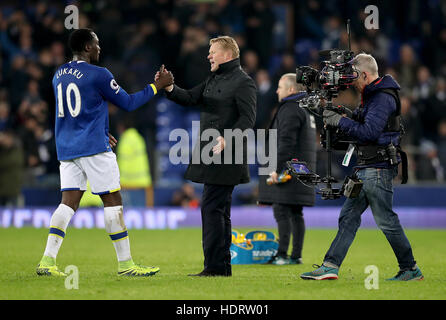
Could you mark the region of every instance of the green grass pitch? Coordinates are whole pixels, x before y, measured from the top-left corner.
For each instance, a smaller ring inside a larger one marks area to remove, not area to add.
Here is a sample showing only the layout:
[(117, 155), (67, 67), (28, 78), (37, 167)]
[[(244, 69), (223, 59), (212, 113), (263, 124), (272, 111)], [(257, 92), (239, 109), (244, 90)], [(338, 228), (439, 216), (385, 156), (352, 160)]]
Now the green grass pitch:
[[(300, 273), (312, 270), (312, 263), (320, 264), (337, 230), (321, 230), (307, 229), (303, 253), (304, 264), (291, 266), (255, 265), (233, 265), (233, 276), (229, 278), (205, 278), (187, 277), (188, 273), (196, 273), (202, 270), (201, 230), (197, 228), (187, 228), (175, 230), (129, 230), (132, 254), (136, 263), (159, 266), (162, 270), (151, 278), (121, 278), (117, 276), (117, 264), (114, 249), (104, 229), (77, 229), (69, 228), (57, 260), (59, 268), (63, 270), (69, 265), (75, 265), (79, 271), (79, 289), (65, 289), (65, 280), (60, 278), (40, 277), (35, 274), (35, 268), (44, 250), (48, 229), (18, 228), (0, 229), (0, 299), (145, 299), (168, 300), (276, 300), (327, 299), (446, 299), (446, 249), (446, 230), (405, 230), (411, 242), (416, 260), (425, 276), (425, 280), (404, 283), (386, 282), (386, 278), (395, 275), (398, 269), (395, 257), (383, 234), (377, 229), (360, 229), (340, 271), (340, 279), (336, 281), (304, 281), (299, 278)], [(364, 268), (369, 265), (376, 265), (379, 271), (379, 289), (367, 290), (364, 283), (367, 275)], [(245, 232), (249, 229), (237, 229)]]

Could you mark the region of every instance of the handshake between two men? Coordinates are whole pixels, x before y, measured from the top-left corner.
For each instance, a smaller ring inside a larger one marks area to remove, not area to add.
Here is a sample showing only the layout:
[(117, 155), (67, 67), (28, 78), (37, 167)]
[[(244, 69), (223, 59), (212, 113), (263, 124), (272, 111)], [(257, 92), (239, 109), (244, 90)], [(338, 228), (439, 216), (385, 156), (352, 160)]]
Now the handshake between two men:
[[(154, 83), (158, 91), (158, 84), (160, 89), (164, 89), (168, 92), (172, 91), (174, 87), (174, 78), (172, 72), (167, 70), (163, 64), (160, 68), (155, 75), (154, 79)], [(212, 150), (214, 154), (220, 154), (223, 150), (225, 146), (225, 142), (224, 137), (220, 136), (216, 138), (217, 142), (218, 143), (214, 146)]]
[(156, 73), (155, 78), (154, 84), (158, 92), (160, 89), (164, 89), (168, 91), (172, 91), (173, 87), (174, 79), (173, 74), (165, 68), (164, 63), (160, 68), (158, 72)]

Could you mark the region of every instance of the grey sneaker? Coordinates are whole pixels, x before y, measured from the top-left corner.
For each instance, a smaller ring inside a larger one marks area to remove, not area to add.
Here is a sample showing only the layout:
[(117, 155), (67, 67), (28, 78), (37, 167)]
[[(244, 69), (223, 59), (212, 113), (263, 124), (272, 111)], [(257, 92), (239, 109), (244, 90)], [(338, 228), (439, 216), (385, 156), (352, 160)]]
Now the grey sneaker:
[(334, 268), (328, 267), (324, 265), (320, 266), (316, 264), (312, 266), (316, 268), (316, 269), (310, 272), (308, 272), (301, 274), (301, 278), (305, 280), (334, 280), (338, 279), (338, 273), (339, 269), (338, 268)]
[(390, 281), (406, 281), (417, 280), (421, 280), (425, 279), (421, 271), (417, 266), (414, 270), (400, 270), (397, 274), (397, 275), (391, 278), (385, 280)]

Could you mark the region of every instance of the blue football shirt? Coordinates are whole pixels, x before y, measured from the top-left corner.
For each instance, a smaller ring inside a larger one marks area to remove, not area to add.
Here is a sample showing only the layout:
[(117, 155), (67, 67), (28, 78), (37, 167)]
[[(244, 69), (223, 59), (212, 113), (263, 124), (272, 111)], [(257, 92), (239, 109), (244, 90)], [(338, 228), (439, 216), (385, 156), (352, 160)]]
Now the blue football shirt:
[(93, 65), (83, 61), (71, 61), (58, 68), (52, 80), (53, 88), (56, 100), (56, 116), (55, 135), (58, 160), (68, 160), (100, 153), (111, 150), (108, 134), (109, 130), (108, 101), (125, 110), (132, 111), (148, 102), (157, 92), (156, 87), (152, 84), (147, 85), (144, 89), (133, 94), (129, 94), (118, 85), (110, 71), (104, 68)]

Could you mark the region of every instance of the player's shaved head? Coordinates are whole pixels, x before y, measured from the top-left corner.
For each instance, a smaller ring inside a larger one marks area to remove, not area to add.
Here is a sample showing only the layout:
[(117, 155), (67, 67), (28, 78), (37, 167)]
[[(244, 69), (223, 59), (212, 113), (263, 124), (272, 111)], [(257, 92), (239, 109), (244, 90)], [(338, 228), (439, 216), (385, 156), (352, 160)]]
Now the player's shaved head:
[(79, 29), (74, 31), (70, 34), (69, 41), (69, 46), (72, 51), (73, 55), (73, 60), (81, 60), (86, 61), (89, 63), (100, 61), (99, 60), (100, 51), (99, 40), (97, 36), (92, 30), (87, 28)]
[(87, 28), (82, 28), (84, 29), (78, 29), (72, 32), (69, 37), (69, 43), (68, 43), (70, 48), (73, 53), (80, 53), (84, 51), (87, 44), (91, 43), (92, 42), (94, 38), (93, 34), (94, 34), (92, 30)]

